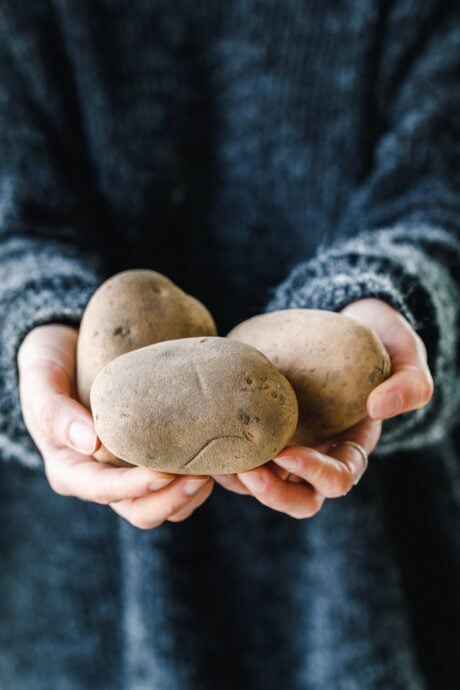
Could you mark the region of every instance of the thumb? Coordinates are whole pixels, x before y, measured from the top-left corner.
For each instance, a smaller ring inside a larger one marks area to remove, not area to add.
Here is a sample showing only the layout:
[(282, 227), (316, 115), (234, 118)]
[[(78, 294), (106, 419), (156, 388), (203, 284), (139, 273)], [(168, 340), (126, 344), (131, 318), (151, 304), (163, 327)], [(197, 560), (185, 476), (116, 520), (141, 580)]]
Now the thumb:
[(434, 383), (421, 347), (416, 335), (412, 336), (407, 334), (402, 334), (394, 341), (388, 340), (386, 345), (389, 352), (391, 351), (392, 375), (371, 393), (368, 399), (367, 407), (370, 417), (375, 419), (386, 418), (423, 407), (430, 401), (434, 391)]
[(67, 446), (84, 454), (92, 455), (99, 445), (90, 411), (73, 398), (75, 394), (75, 356), (78, 333), (75, 329), (68, 326), (50, 324), (38, 327), (29, 332), (23, 341), (18, 352), (19, 389), (24, 418), (27, 427), (38, 446), (43, 437), (59, 445)]
[(342, 313), (358, 320), (375, 330), (387, 350), (391, 360), (391, 376), (372, 391), (367, 400), (367, 408), (369, 416), (374, 419), (384, 419), (423, 407), (430, 401), (434, 391), (434, 383), (427, 361), (427, 352), (423, 341), (403, 316), (386, 302), (372, 298), (367, 298), (354, 303), (345, 308)]

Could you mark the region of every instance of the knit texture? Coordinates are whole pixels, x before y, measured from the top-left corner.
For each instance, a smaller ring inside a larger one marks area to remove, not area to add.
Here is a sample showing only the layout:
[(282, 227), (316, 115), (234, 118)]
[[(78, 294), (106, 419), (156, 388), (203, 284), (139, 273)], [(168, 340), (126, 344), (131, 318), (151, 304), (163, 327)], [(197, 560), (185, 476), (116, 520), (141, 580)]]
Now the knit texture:
[[(460, 7), (446, 0), (354, 0), (342, 3), (287, 0), (164, 1), (4, 0), (0, 7), (0, 451), (0, 620), (0, 686), (34, 690), (275, 690), (458, 690), (460, 539), (459, 377), (460, 263)], [(339, 310), (356, 299), (378, 296), (404, 315), (425, 343), (436, 389), (429, 406), (387, 421), (364, 478), (345, 498), (328, 501), (314, 519), (297, 521), (219, 487), (189, 520), (142, 533), (106, 508), (53, 494), (46, 481), (42, 460), (24, 425), (19, 404), (17, 353), (24, 336), (37, 325), (54, 322), (77, 326), (90, 295), (105, 278), (119, 270), (143, 267), (161, 271), (208, 306), (222, 335), (241, 321), (261, 312), (297, 307)]]

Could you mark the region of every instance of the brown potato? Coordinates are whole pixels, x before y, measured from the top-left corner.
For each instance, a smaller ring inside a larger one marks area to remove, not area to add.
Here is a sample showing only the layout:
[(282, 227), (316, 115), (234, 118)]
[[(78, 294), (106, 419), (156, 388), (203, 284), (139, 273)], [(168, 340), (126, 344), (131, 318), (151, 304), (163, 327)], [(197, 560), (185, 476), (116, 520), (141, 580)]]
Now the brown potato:
[(390, 372), (390, 358), (377, 334), (353, 318), (330, 311), (302, 309), (286, 309), (258, 315), (243, 322), (228, 332), (227, 337), (253, 346), (263, 353), (289, 380), (297, 396), (299, 407), (299, 420), (297, 428), (289, 444), (310, 446), (332, 437), (355, 424), (367, 416), (366, 401), (371, 391), (386, 379)]
[[(87, 304), (80, 326), (77, 350), (77, 362), (76, 373), (78, 398), (86, 407), (90, 407), (90, 389), (97, 374), (108, 362), (125, 353), (161, 341), (184, 337), (216, 335), (217, 331), (214, 320), (203, 304), (182, 290), (165, 276), (158, 272), (145, 269), (134, 269), (118, 273), (106, 280), (96, 291)], [(125, 466), (102, 446), (94, 455), (98, 460)]]
[(248, 470), (271, 460), (285, 445), (297, 427), (298, 409), (295, 393), (286, 378), (255, 348), (226, 338), (214, 337), (192, 337), (161, 342), (123, 355), (108, 363), (97, 376), (91, 389), (91, 404), (97, 433), (106, 447), (116, 456), (134, 464), (174, 473), (199, 474), (230, 473)]
[(178, 338), (217, 334), (215, 322), (203, 304), (182, 290), (164, 275), (155, 271), (143, 269), (135, 269), (121, 272), (109, 278), (98, 288), (87, 304), (80, 326), (77, 350), (77, 391), (79, 400), (88, 408), (91, 386), (98, 372), (109, 362), (124, 353), (162, 341)]

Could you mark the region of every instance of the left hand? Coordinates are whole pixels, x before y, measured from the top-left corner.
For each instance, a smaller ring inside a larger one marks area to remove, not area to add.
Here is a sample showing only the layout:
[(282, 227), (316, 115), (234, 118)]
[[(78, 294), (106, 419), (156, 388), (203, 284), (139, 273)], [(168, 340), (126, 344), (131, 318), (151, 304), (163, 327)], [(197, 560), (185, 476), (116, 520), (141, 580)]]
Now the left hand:
[[(252, 495), (264, 505), (295, 518), (312, 517), (320, 510), (326, 498), (334, 498), (346, 495), (359, 480), (366, 469), (361, 453), (350, 445), (331, 446), (339, 440), (353, 440), (362, 446), (369, 455), (377, 445), (381, 432), (382, 420), (423, 407), (430, 401), (434, 390), (433, 380), (428, 366), (426, 349), (421, 339), (405, 318), (386, 302), (373, 298), (364, 298), (347, 305), (340, 313), (356, 319), (376, 332), (389, 353), (392, 367), (390, 377), (372, 391), (367, 400), (367, 417), (355, 425), (335, 437), (312, 448), (301, 446), (287, 446), (271, 461), (250, 471), (236, 474), (213, 475), (215, 481), (225, 488), (237, 493)], [(291, 459), (289, 466), (283, 459)], [(289, 481), (284, 480), (291, 474)]]

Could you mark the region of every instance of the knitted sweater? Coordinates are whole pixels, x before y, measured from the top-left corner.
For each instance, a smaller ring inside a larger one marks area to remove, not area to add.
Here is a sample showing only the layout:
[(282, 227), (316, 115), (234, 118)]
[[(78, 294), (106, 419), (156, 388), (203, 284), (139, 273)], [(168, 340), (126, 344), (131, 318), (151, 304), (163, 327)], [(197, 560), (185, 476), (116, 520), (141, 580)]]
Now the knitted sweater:
[[(460, 301), (460, 7), (446, 0), (230, 0), (214, 1), (120, 0), (4, 0), (0, 5), (0, 456), (0, 688), (34, 690), (458, 690), (460, 631), (460, 460), (458, 434), (460, 400), (458, 336)], [(19, 405), (16, 354), (27, 331), (46, 322), (77, 324), (92, 292), (107, 276), (126, 268), (149, 268), (161, 271), (208, 306), (222, 335), (243, 319), (264, 311), (297, 307), (338, 310), (355, 299), (370, 296), (389, 302), (410, 322), (425, 344), (436, 390), (428, 406), (384, 422), (382, 436), (363, 479), (345, 498), (326, 501), (319, 514), (301, 522), (216, 486), (210, 498), (187, 520), (140, 532), (105, 507), (54, 494), (47, 483), (40, 454), (25, 429)]]

